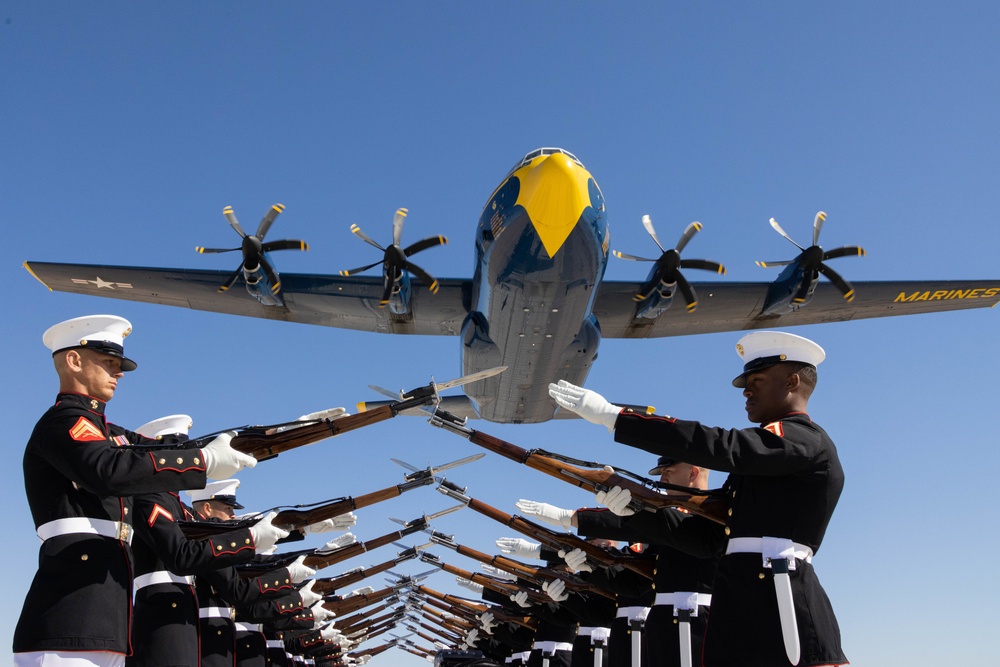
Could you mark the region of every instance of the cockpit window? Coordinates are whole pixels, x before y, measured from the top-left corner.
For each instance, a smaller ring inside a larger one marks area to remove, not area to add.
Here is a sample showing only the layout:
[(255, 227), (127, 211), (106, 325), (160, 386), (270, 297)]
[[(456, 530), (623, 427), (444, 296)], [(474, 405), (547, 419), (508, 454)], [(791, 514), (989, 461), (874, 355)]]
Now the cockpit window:
[(577, 157), (571, 153), (563, 149), (556, 147), (542, 147), (534, 150), (526, 154), (510, 171), (508, 175), (535, 159), (542, 156), (557, 154), (562, 154), (567, 156), (583, 169), (584, 167)]

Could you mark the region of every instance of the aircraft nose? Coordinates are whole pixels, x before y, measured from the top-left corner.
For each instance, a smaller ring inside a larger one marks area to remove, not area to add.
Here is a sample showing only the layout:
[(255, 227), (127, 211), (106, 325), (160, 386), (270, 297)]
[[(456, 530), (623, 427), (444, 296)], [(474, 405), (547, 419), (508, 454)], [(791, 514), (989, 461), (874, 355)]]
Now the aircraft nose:
[(542, 243), (550, 257), (554, 256), (569, 235), (586, 207), (590, 205), (588, 182), (591, 176), (586, 170), (564, 154), (552, 154), (541, 160), (520, 178), (521, 182), (517, 203), (525, 208)]

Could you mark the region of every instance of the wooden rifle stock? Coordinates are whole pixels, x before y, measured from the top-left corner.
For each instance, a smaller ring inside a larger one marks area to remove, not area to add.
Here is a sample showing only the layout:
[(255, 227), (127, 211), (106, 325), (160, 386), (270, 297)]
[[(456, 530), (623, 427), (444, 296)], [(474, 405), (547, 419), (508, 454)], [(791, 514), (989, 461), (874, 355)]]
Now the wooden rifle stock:
[(429, 588), (423, 585), (418, 585), (413, 589), (431, 597), (436, 598), (444, 603), (467, 608), (477, 614), (488, 612), (492, 613), (494, 617), (507, 622), (511, 622), (530, 629), (535, 629), (535, 623), (530, 617), (516, 616), (499, 607), (481, 604), (449, 594), (445, 594)]
[(726, 524), (726, 502), (720, 495), (704, 493), (696, 494), (674, 491), (669, 495), (661, 493), (627, 477), (606, 470), (582, 468), (553, 457), (542, 454), (534, 450), (528, 450), (480, 431), (464, 427), (446, 416), (436, 416), (431, 419), (431, 424), (466, 437), (469, 441), (494, 453), (594, 493), (609, 490), (615, 486), (629, 490), (636, 508), (654, 510), (672, 506), (680, 507), (720, 524)]
[(404, 528), (365, 542), (355, 542), (327, 553), (312, 553), (305, 558), (304, 565), (317, 570), (389, 544), (425, 527), (426, 523), (418, 520), (409, 524)]
[(552, 549), (569, 551), (576, 548), (580, 549), (595, 562), (607, 567), (622, 566), (651, 580), (653, 579), (653, 561), (615, 554), (572, 533), (558, 533), (517, 515), (510, 515), (486, 503), (459, 493), (455, 496), (456, 486), (446, 480), (438, 489), (448, 489), (444, 492), (451, 497), (463, 500), (469, 508), (536, 540)]
[(511, 596), (521, 592), (526, 592), (529, 599), (536, 603), (543, 603), (551, 601), (544, 592), (521, 587), (517, 583), (462, 569), (444, 562), (440, 558), (424, 553), (420, 558), (425, 562), (430, 563), (450, 573), (481, 585), (500, 594)]
[(360, 568), (343, 574), (336, 577), (315, 579), (312, 590), (317, 593), (325, 595), (333, 593), (337, 590), (359, 582), (369, 577), (387, 570), (399, 563), (401, 559), (395, 558), (380, 564), (366, 568)]
[(382, 600), (396, 592), (396, 587), (391, 586), (379, 590), (369, 594), (359, 594), (338, 600), (334, 601), (324, 601), (322, 604), (324, 608), (335, 613), (339, 616), (348, 613), (361, 609), (369, 605)]

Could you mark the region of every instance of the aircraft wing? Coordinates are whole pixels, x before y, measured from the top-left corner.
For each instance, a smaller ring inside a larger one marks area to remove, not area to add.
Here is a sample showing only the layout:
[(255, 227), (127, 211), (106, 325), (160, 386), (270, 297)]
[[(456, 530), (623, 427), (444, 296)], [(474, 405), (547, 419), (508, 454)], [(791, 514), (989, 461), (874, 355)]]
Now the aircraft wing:
[(24, 267), (49, 290), (168, 305), (206, 311), (381, 333), (432, 335), (459, 335), (466, 314), (471, 284), (470, 280), (446, 279), (439, 281), (439, 291), (433, 295), (419, 282), (412, 283), (411, 312), (406, 315), (397, 315), (378, 305), (384, 284), (381, 277), (350, 277), (281, 273), (281, 292), (285, 306), (264, 306), (238, 284), (227, 292), (219, 293), (218, 289), (233, 272), (223, 271), (29, 262)]
[(651, 338), (791, 326), (987, 307), (992, 307), (1000, 301), (1000, 280), (952, 281), (923, 280), (919, 281), (889, 281), (853, 282), (856, 297), (849, 303), (834, 286), (825, 282), (818, 283), (812, 301), (787, 315), (762, 317), (760, 313), (770, 283), (737, 283), (714, 282), (692, 283), (698, 297), (698, 304), (695, 312), (687, 313), (683, 303), (675, 303), (656, 319), (634, 318), (635, 304), (631, 297), (639, 290), (640, 282), (605, 282), (600, 285), (593, 309), (604, 338)]

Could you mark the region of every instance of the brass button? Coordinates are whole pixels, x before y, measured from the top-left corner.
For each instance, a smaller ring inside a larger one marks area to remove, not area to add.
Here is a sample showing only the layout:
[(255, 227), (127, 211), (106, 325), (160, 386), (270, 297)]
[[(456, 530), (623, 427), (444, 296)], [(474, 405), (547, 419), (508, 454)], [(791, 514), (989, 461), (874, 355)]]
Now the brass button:
[(674, 618), (673, 621), (674, 624), (678, 624), (678, 622), (679, 622), (677, 618)]
[(159, 460), (159, 464), (161, 465), (165, 464), (165, 460), (164, 458), (160, 458)]
[(760, 579), (764, 579), (765, 577), (765, 573), (762, 572), (758, 574), (758, 578)]
[(222, 634), (222, 630), (218, 630), (217, 633), (217, 635), (221, 635)]
[(268, 584), (266, 583), (264, 583), (263, 586), (264, 589), (268, 588)]
[(730, 516), (734, 515), (733, 514), (733, 512), (732, 508), (729, 508), (727, 511), (727, 515)]
[(224, 548), (220, 545), (216, 547), (217, 551), (220, 551)]
[(176, 608), (177, 607), (177, 603), (176, 602), (172, 602), (171, 605), (172, 608)]
[(236, 543), (234, 542), (232, 542), (231, 545), (232, 548), (235, 548), (236, 547)]
[(248, 538), (245, 540), (245, 544), (250, 544), (250, 539)]
[(126, 515), (128, 514), (128, 507), (124, 507), (126, 508), (123, 508), (123, 514)]
[(182, 464), (183, 462), (183, 458), (179, 457), (176, 459), (176, 463), (178, 464)]
[(730, 529), (727, 525), (724, 530), (725, 535), (730, 535)]
[(87, 561), (89, 557), (87, 554), (82, 554), (80, 558), (81, 558), (82, 561)]
[(194, 458), (193, 461), (193, 462), (195, 465), (199, 465), (200, 464), (200, 460), (198, 458)]

